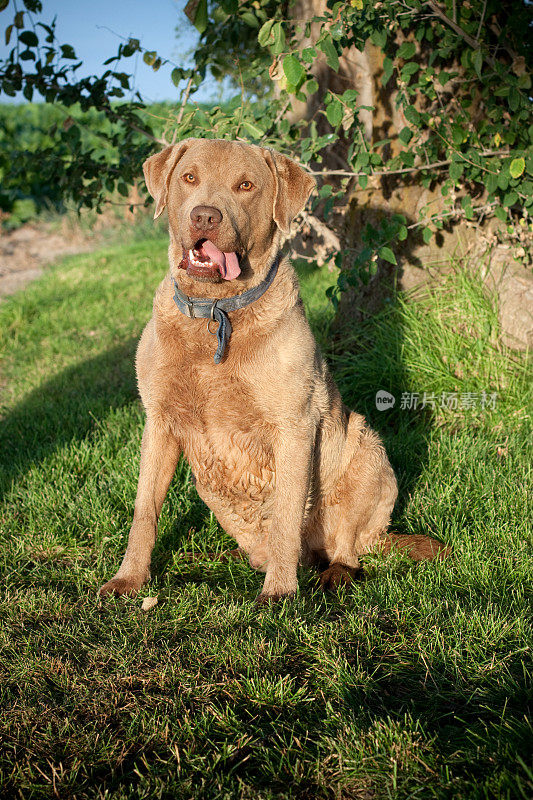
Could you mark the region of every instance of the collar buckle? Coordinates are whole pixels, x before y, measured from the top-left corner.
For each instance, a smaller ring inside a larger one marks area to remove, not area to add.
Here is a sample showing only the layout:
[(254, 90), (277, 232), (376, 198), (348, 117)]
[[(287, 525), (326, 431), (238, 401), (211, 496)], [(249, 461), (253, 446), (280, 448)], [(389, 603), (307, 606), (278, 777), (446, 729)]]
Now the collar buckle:
[(183, 313), (190, 318), (195, 318), (194, 309), (194, 305), (190, 298), (188, 296), (184, 296), (184, 301), (186, 305), (186, 311)]
[[(218, 331), (211, 331), (210, 325), (213, 320), (216, 324), (217, 322), (215, 318), (215, 309), (219, 299), (215, 299), (211, 306), (210, 312), (210, 316), (207, 322), (207, 328), (208, 332), (212, 335), (216, 335)], [(219, 326), (220, 327), (221, 322), (218, 322)]]

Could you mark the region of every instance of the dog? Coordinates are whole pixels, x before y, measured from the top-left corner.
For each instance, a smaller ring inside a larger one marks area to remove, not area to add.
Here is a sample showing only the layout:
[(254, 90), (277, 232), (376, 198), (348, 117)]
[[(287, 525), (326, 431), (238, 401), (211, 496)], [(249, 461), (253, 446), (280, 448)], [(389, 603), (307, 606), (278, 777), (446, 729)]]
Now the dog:
[(236, 141), (187, 139), (147, 159), (143, 166), (147, 187), (155, 202), (155, 218), (168, 209), (170, 272), (156, 290), (152, 316), (140, 339), (136, 360), (139, 391), (146, 413), (137, 496), (125, 555), (117, 574), (100, 589), (100, 595), (134, 595), (150, 577), (150, 563), (160, 511), (180, 455), (184, 454), (192, 469), (198, 493), (255, 569), (266, 572), (259, 603), (273, 602), (297, 592), (297, 565), (327, 562), (320, 584), (327, 589), (349, 582), (360, 568), (360, 557), (378, 546), (388, 551), (393, 545), (408, 550), (414, 559), (444, 556), (442, 543), (425, 536), (384, 538), (397, 496), (396, 479), (380, 439), (360, 415), (345, 407), (307, 323), (295, 271), (279, 247), (293, 220), (304, 207), (316, 181), (293, 160), (272, 150)]

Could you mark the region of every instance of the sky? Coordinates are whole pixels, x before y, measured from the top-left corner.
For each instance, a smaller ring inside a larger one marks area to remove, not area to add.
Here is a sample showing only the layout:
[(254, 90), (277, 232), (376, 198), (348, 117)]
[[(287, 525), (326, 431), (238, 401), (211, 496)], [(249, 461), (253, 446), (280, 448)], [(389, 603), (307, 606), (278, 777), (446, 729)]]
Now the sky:
[[(195, 30), (189, 23), (183, 12), (187, 0), (43, 0), (43, 14), (37, 18), (47, 24), (57, 15), (56, 33), (60, 43), (66, 43), (74, 46), (77, 57), (84, 62), (76, 74), (80, 77), (91, 74), (101, 74), (107, 67), (103, 67), (103, 61), (116, 54), (121, 37), (127, 38), (131, 36), (140, 40), (141, 46), (181, 65), (187, 62), (186, 53), (194, 48), (197, 38)], [(121, 62), (118, 70), (135, 74), (135, 85), (146, 101), (177, 100), (181, 87), (175, 88), (170, 79), (171, 66), (162, 66), (156, 73), (142, 61), (142, 55), (138, 54)], [(1, 40), (0, 57), (4, 57), (9, 50), (4, 44), (3, 30), (13, 19), (13, 7), (11, 3), (0, 15)], [(198, 101), (207, 100), (217, 92), (214, 86), (195, 94)], [(4, 103), (8, 98), (2, 97)]]

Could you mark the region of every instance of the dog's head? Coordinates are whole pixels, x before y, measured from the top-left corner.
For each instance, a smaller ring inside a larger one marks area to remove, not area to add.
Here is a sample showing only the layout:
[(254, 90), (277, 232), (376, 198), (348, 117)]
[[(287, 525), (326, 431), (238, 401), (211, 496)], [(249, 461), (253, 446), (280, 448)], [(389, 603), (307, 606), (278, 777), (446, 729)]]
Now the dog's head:
[(288, 234), (291, 221), (303, 208), (316, 182), (293, 160), (268, 149), (235, 141), (188, 139), (147, 159), (143, 166), (147, 187), (156, 202), (155, 219), (167, 206), (171, 237), (178, 248), (182, 259), (179, 266), (186, 270), (189, 277), (206, 282), (217, 282), (235, 279), (251, 261), (260, 262), (271, 249), (277, 229)]

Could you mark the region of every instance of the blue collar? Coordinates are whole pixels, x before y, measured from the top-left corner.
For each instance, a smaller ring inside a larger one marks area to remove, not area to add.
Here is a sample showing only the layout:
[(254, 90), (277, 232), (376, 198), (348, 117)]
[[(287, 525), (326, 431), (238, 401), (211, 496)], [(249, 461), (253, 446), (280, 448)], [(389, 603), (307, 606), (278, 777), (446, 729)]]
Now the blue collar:
[[(217, 336), (218, 345), (214, 358), (215, 364), (219, 364), (223, 357), (232, 332), (232, 327), (227, 313), (246, 307), (261, 297), (268, 289), (276, 276), (280, 261), (279, 253), (274, 260), (265, 279), (256, 286), (238, 295), (214, 300), (187, 296), (178, 287), (176, 280), (171, 275), (175, 290), (173, 298), (177, 307), (182, 314), (191, 318), (203, 318), (208, 319), (207, 327), (209, 332)], [(209, 327), (211, 319), (219, 324), (216, 332), (212, 332)]]

